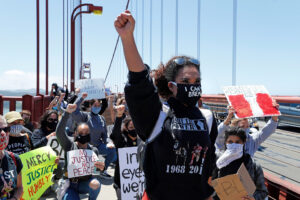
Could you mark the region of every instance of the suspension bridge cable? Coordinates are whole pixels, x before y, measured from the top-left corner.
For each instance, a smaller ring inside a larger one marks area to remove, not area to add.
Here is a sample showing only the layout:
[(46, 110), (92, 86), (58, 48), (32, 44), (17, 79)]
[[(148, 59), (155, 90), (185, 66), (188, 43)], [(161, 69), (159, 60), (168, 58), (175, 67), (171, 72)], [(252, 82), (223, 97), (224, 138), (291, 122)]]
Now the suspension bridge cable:
[(198, 0), (198, 9), (197, 24), (197, 59), (200, 60), (200, 27), (201, 23), (200, 25), (201, 14), (200, 11), (201, 13), (201, 0)]
[(64, 55), (65, 57), (65, 39), (64, 41), (65, 37), (65, 31), (64, 33), (65, 29), (65, 11), (64, 13), (65, 9), (65, 0), (61, 1), (63, 2), (63, 88), (65, 84), (64, 77), (65, 79), (65, 62), (64, 57), (65, 59)]
[[(104, 84), (106, 81), (111, 68), (112, 64), (116, 51), (116, 49), (117, 49), (120, 37), (119, 35), (117, 38), (117, 39), (115, 47), (113, 53), (110, 63), (106, 76), (105, 75)], [(126, 9), (127, 11), (130, 1), (131, 0), (128, 0), (126, 5)]]
[(150, 68), (152, 65), (152, 0), (150, 0)]
[(142, 59), (144, 59), (144, 0), (142, 0)]
[(160, 46), (161, 48), (160, 61), (163, 62), (163, 0), (161, 0), (161, 45)]
[(175, 20), (176, 18), (175, 31), (175, 56), (179, 55), (178, 54), (178, 0), (176, 0), (176, 15)]
[(67, 62), (67, 67), (66, 65), (67, 69), (67, 89), (69, 85), (69, 61), (68, 63), (69, 59), (69, 22), (68, 24), (69, 20), (68, 21), (69, 17), (69, 0), (67, 0), (67, 15), (66, 19), (67, 23), (67, 53), (66, 51), (67, 55), (67, 60), (66, 58)]

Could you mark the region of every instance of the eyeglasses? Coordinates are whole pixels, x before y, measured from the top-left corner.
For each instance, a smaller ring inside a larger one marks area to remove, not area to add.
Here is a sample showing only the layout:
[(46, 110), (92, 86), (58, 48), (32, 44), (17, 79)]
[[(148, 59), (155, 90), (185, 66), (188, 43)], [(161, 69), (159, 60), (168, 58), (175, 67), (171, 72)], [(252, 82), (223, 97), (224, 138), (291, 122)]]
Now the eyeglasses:
[(9, 132), (10, 131), (10, 127), (3, 127), (5, 128), (0, 128), (0, 132), (4, 131), (5, 132)]
[(182, 65), (191, 64), (198, 66), (200, 66), (200, 62), (196, 59), (190, 58), (189, 59), (183, 58), (177, 58), (172, 61), (178, 65)]
[(49, 118), (46, 120), (49, 122), (58, 122), (58, 120), (57, 119)]

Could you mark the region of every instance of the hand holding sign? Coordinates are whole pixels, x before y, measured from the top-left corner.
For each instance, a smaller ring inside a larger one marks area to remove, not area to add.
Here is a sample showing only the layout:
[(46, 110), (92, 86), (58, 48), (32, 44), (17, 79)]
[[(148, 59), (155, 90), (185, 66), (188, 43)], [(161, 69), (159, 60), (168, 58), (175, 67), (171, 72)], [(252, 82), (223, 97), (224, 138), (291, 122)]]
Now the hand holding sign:
[(82, 94), (82, 98), (85, 99), (86, 99), (88, 95), (89, 94), (85, 92), (83, 93)]

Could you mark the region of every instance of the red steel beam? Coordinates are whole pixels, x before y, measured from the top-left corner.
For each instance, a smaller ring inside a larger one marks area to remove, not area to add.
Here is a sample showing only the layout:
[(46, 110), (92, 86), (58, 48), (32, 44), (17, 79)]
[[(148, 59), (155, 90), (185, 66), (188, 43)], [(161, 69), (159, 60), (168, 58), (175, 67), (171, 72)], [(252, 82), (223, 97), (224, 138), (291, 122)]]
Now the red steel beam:
[(49, 64), (48, 59), (48, 32), (49, 34), (48, 29), (48, 0), (46, 0), (45, 4), (46, 2), (46, 60), (45, 58), (46, 62), (46, 79), (45, 77), (46, 81), (46, 95), (48, 95), (48, 62)]
[(39, 91), (39, 0), (36, 0), (36, 21), (37, 25), (36, 23), (37, 28), (36, 33), (37, 35), (36, 36), (37, 44), (36, 42), (37, 47), (37, 51), (36, 54), (37, 52), (36, 59), (37, 59), (36, 62), (37, 62), (36, 65), (37, 65), (36, 72), (36, 94), (37, 96), (40, 92)]

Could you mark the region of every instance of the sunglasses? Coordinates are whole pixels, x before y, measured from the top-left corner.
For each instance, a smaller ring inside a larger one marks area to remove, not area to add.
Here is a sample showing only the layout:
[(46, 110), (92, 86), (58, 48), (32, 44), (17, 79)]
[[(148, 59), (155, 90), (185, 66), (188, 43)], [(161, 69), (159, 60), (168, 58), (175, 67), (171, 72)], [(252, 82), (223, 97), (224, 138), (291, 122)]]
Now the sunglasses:
[(49, 122), (58, 122), (58, 120), (57, 119), (49, 118), (46, 120)]
[(4, 131), (5, 132), (9, 132), (10, 131), (10, 127), (3, 127), (5, 128), (0, 128), (0, 132)]
[(200, 62), (196, 59), (190, 58), (189, 59), (183, 58), (177, 58), (172, 61), (178, 65), (182, 65), (191, 64), (198, 66), (200, 66)]

